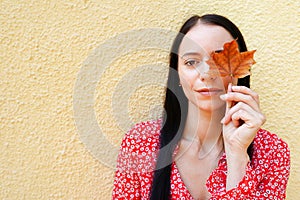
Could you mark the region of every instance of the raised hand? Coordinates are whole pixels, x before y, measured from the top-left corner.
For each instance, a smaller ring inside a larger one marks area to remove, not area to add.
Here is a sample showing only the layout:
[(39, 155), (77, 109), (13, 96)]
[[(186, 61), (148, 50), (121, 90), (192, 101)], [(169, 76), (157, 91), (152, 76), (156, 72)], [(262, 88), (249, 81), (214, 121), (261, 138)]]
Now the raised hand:
[(259, 105), (259, 96), (253, 91), (249, 88), (242, 86), (232, 86), (229, 83), (227, 94), (221, 95), (221, 99), (227, 102), (226, 105), (226, 112), (224, 117), (222, 121), (223, 125), (223, 136), (225, 145), (230, 148), (231, 151), (246, 151), (249, 146), (253, 140), (257, 132), (261, 126), (265, 121), (265, 116), (261, 112)]

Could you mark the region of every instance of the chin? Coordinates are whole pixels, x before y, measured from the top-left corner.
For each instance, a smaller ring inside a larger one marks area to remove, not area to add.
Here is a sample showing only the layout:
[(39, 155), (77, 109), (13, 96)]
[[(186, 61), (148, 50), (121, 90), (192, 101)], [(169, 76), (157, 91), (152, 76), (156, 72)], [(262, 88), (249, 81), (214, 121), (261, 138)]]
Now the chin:
[(224, 111), (225, 107), (225, 103), (223, 101), (219, 101), (217, 102), (198, 102), (195, 104), (194, 105), (200, 110), (208, 112), (219, 111)]
[(223, 107), (213, 106), (198, 106), (198, 109), (204, 111), (208, 112), (219, 111), (223, 110)]

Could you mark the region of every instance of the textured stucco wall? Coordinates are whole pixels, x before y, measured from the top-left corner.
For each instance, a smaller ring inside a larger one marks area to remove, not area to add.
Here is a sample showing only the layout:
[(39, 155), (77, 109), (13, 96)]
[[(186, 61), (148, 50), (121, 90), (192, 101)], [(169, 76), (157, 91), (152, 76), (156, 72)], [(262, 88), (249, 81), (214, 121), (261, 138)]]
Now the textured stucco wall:
[[(113, 181), (115, 156), (124, 133), (133, 123), (159, 116), (161, 109), (164, 88), (163, 83), (166, 77), (167, 48), (173, 31), (177, 31), (184, 20), (193, 14), (218, 13), (229, 17), (239, 26), (243, 33), (250, 49), (257, 49), (256, 58), (257, 64), (253, 67), (252, 88), (260, 94), (262, 108), (268, 119), (264, 127), (277, 134), (289, 143), (292, 154), (292, 169), (287, 194), (289, 200), (299, 199), (300, 178), (299, 99), (300, 95), (299, 40), (300, 36), (299, 1), (277, 0), (273, 1), (261, 0), (176, 1), (172, 0), (156, 1), (141, 1), (137, 0), (123, 1), (101, 0), (28, 1), (0, 0), (0, 19), (1, 23), (0, 36), (0, 160), (0, 199), (110, 199)], [(141, 42), (146, 46), (127, 52), (123, 50)], [(133, 30), (142, 28), (147, 32), (134, 31), (138, 35), (133, 39), (134, 34), (121, 34)], [(99, 69), (105, 69), (100, 64), (104, 59), (110, 66), (100, 73)], [(151, 32), (150, 27), (172, 31), (159, 33), (155, 30)], [(157, 34), (156, 41), (149, 39), (147, 34)], [(123, 43), (135, 39), (136, 43)], [(148, 44), (155, 47), (146, 48)]]

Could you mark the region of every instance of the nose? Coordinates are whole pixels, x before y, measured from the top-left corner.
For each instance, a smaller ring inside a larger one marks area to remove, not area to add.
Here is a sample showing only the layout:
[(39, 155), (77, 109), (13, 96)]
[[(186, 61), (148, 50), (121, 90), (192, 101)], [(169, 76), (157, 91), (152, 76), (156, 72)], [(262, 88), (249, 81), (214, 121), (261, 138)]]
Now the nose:
[(210, 71), (206, 72), (199, 73), (200, 80), (203, 81), (210, 81), (215, 80), (217, 76), (215, 72), (214, 74), (213, 71), (209, 70)]
[(216, 70), (211, 68), (208, 64), (204, 63), (203, 62), (202, 69), (201, 67), (198, 71), (200, 80), (203, 81), (210, 81), (215, 80), (218, 74), (217, 74)]

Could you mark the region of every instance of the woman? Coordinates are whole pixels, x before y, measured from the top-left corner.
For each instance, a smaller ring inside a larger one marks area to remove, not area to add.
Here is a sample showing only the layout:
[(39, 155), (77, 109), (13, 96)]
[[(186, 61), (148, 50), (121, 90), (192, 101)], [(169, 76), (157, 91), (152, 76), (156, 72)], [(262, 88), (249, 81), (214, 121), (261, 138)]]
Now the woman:
[(155, 199), (159, 200), (172, 199), (284, 199), (290, 168), (290, 154), (286, 143), (273, 134), (259, 127), (265, 122), (265, 118), (260, 109), (258, 95), (249, 88), (249, 76), (239, 79), (233, 79), (233, 87), (230, 78), (219, 76), (215, 73), (210, 73), (210, 69), (206, 62), (211, 52), (222, 51), (224, 43), (237, 39), (240, 52), (247, 51), (243, 37), (237, 27), (226, 18), (218, 15), (206, 15), (202, 16), (193, 16), (184, 23), (173, 44), (170, 56), (170, 67), (164, 106), (165, 110), (163, 119), (139, 123), (127, 133), (121, 145), (113, 192), (113, 199)]

